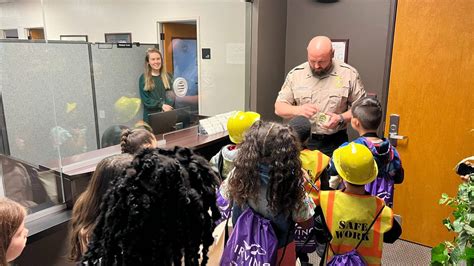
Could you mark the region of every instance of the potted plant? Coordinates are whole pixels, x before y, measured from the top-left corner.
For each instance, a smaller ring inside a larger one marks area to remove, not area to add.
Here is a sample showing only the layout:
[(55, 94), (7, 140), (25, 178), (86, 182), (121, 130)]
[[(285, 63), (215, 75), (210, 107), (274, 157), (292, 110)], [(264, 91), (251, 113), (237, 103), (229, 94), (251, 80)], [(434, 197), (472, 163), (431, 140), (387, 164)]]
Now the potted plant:
[(456, 232), (456, 236), (452, 242), (448, 241), (443, 242), (431, 249), (431, 265), (457, 265), (459, 264), (474, 265), (474, 178), (473, 167), (474, 157), (463, 159), (456, 167), (456, 171), (464, 182), (459, 185), (458, 192), (456, 197), (450, 197), (444, 192), (438, 204), (446, 205), (453, 208), (452, 216), (442, 220), (448, 231)]

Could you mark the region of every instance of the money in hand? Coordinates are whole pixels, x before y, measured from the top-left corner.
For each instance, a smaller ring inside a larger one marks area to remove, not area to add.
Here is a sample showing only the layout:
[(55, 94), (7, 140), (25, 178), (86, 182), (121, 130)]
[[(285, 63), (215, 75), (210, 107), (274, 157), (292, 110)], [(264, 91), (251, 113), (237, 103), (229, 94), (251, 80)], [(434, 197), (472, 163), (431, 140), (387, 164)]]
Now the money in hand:
[(320, 124), (324, 124), (328, 122), (329, 122), (329, 121), (331, 117), (331, 116), (322, 112), (318, 112), (313, 118), (315, 119), (316, 123)]

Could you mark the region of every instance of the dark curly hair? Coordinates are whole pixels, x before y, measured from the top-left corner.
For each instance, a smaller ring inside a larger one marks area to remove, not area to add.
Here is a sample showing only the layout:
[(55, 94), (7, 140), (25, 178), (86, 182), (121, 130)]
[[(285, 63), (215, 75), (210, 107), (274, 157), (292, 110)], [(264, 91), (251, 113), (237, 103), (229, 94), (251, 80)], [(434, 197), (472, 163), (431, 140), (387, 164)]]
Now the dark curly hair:
[(127, 168), (123, 177), (116, 182), (106, 194), (92, 239), (83, 260), (89, 264), (112, 265), (181, 265), (182, 261), (187, 265), (199, 265), (200, 250), (202, 253), (201, 265), (206, 265), (208, 248), (213, 242), (212, 232), (214, 228), (214, 222), (221, 217), (216, 204), (215, 192), (219, 184), (219, 178), (205, 159), (193, 153), (190, 149), (177, 147), (173, 150), (153, 149), (144, 149), (137, 154), (132, 163), (131, 167)]
[(126, 129), (122, 131), (120, 144), (122, 153), (126, 153), (133, 154), (137, 153), (139, 150), (145, 147), (154, 148), (153, 146), (156, 142), (156, 138), (152, 133), (145, 129), (137, 129), (129, 130), (131, 129)]
[(277, 123), (261, 121), (256, 121), (247, 132), (243, 143), (241, 144), (238, 155), (234, 163), (234, 172), (232, 177), (229, 181), (229, 191), (233, 200), (241, 206), (250, 199), (256, 200), (260, 186), (259, 167), (264, 165), (269, 167), (269, 180), (266, 197), (270, 210), (274, 213), (293, 210), (297, 204), (303, 202), (304, 192), (301, 178), (303, 175), (299, 158), (299, 143), (295, 136), (291, 127)]

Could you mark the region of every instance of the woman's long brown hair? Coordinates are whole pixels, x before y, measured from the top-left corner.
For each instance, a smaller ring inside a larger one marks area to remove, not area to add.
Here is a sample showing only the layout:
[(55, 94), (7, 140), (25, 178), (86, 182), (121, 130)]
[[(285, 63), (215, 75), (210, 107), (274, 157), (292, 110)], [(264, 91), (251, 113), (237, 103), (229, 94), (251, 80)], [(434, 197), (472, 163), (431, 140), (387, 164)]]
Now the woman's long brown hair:
[(82, 255), (86, 251), (82, 248), (87, 245), (88, 240), (95, 226), (96, 219), (99, 214), (103, 196), (109, 188), (112, 181), (120, 176), (125, 169), (131, 162), (133, 158), (130, 154), (121, 154), (108, 157), (99, 162), (86, 190), (78, 198), (73, 208), (73, 212), (71, 222), (70, 238), (69, 239), (71, 248), (69, 258), (72, 261), (79, 261)]
[(239, 205), (242, 205), (250, 199), (256, 200), (260, 186), (260, 174), (259, 167), (266, 166), (269, 170), (269, 180), (266, 197), (270, 211), (276, 214), (282, 211), (291, 212), (298, 203), (302, 203), (304, 195), (304, 190), (302, 184), (302, 178), (303, 174), (299, 157), (299, 144), (291, 128), (287, 125), (283, 125), (276, 123), (261, 121), (256, 121), (246, 133), (244, 141), (241, 145), (234, 166), (235, 167), (233, 175), (229, 180), (229, 191), (233, 200)]
[(163, 56), (159, 50), (155, 48), (149, 48), (147, 51), (145, 59), (144, 70), (144, 77), (145, 83), (144, 90), (147, 91), (152, 91), (155, 85), (152, 76), (152, 69), (150, 65), (149, 64), (149, 57), (151, 53), (158, 53), (160, 56), (161, 60), (160, 79), (161, 77), (163, 83), (166, 90), (170, 89), (170, 83)]
[(0, 198), (0, 266), (6, 266), (8, 265), (6, 257), (6, 253), (9, 246), (13, 237), (23, 222), (26, 216), (26, 209), (18, 203), (11, 200), (7, 198)]

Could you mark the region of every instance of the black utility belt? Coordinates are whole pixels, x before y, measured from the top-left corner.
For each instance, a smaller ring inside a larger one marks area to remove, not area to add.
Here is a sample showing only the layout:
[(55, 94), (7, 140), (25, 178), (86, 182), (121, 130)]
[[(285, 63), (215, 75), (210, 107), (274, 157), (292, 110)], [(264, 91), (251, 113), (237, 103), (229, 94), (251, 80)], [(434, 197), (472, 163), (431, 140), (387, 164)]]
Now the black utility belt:
[(322, 134), (316, 134), (312, 133), (311, 138), (317, 140), (330, 140), (338, 138), (347, 134), (347, 132), (344, 128), (344, 130), (341, 130), (335, 133), (330, 135)]

